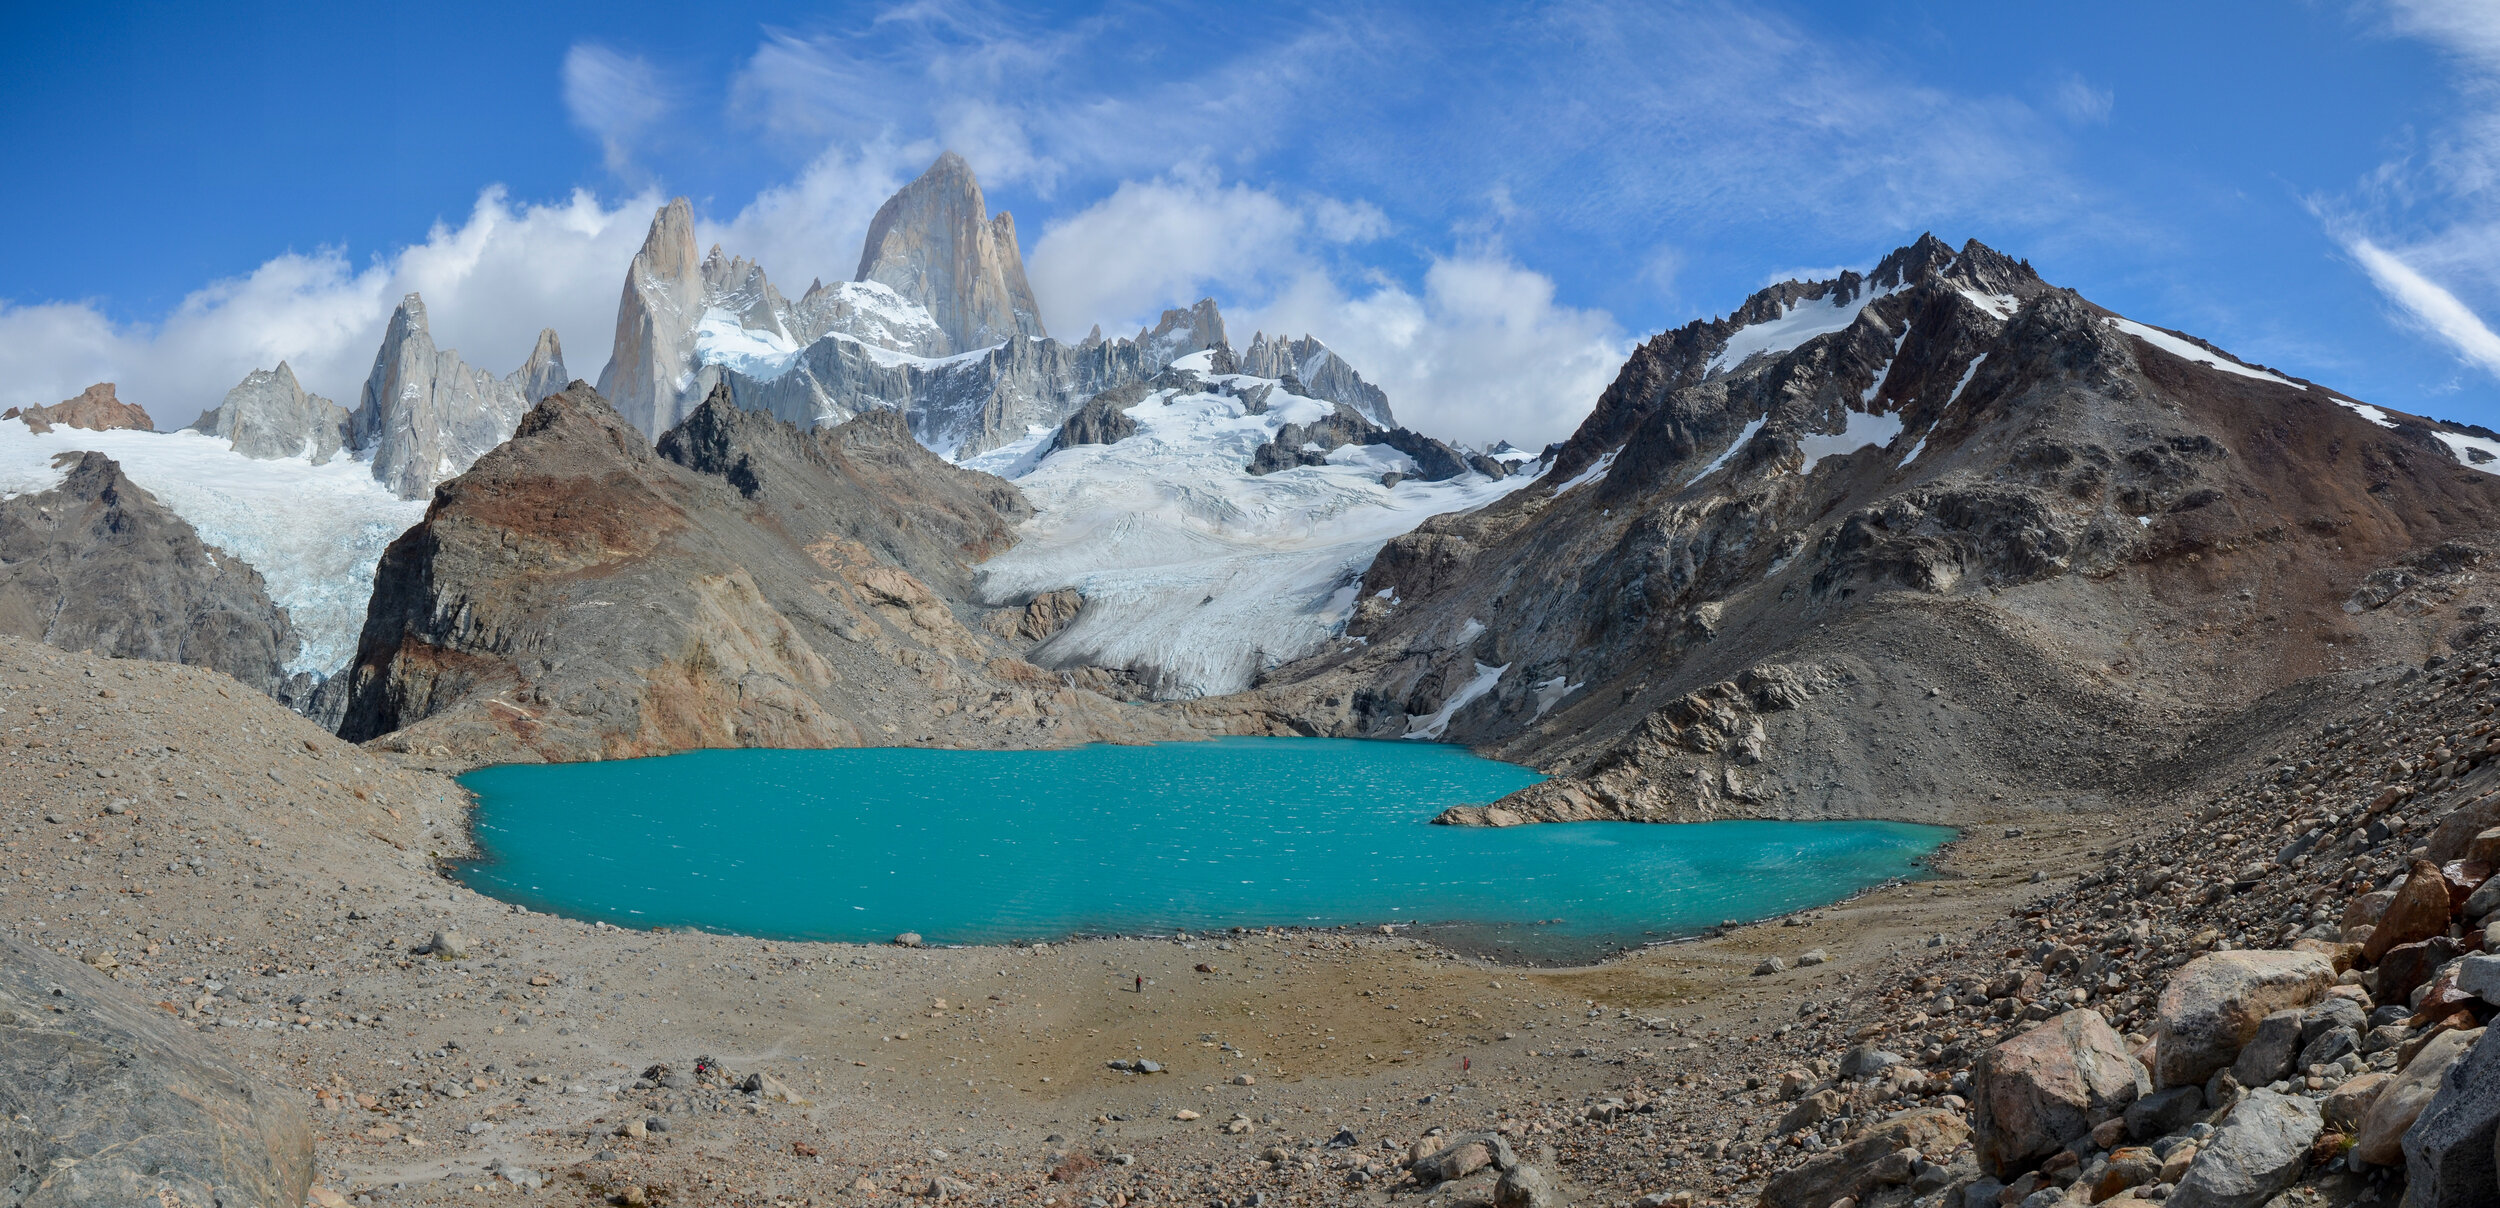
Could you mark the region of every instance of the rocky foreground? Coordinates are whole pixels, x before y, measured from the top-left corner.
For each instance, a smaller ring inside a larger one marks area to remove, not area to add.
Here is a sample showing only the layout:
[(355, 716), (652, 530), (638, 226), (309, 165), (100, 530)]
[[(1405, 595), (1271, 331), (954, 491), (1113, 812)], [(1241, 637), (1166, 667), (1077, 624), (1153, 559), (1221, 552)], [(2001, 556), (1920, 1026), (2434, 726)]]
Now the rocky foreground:
[[(1499, 968), (1400, 935), (1350, 931), (1108, 939), (1014, 948), (918, 949), (625, 931), (520, 911), (469, 892), (442, 873), (467, 847), (459, 788), (417, 759), (340, 742), (221, 675), (167, 664), (95, 658), (0, 641), (0, 796), (11, 804), (0, 862), (9, 943), (62, 960), (0, 1022), (0, 1085), (58, 1089), (14, 1096), (29, 1203), (151, 1179), (191, 1203), (182, 1175), (253, 1144), (273, 1155), (246, 1172), (319, 1203), (981, 1204), (1742, 1204), (1938, 1208), (2173, 1200), (2185, 1205), (2491, 1204), (2495, 1047), (2481, 1044), (2500, 956), (2483, 956), (2500, 798), (2493, 796), (2491, 647), (2423, 671), (2332, 680), (2210, 739), (2245, 775), (2119, 818), (2001, 810), (1939, 860), (1942, 878), (1578, 970)], [(181, 1060), (247, 1086), (241, 1107), (110, 1152), (78, 1152), (81, 1120), (132, 1092), (59, 1056), (65, 1029), (125, 1047), (130, 1013), (153, 1013)], [(229, 1178), (223, 1203), (276, 1203)], [(252, 1113), (312, 1123), (309, 1139)]]

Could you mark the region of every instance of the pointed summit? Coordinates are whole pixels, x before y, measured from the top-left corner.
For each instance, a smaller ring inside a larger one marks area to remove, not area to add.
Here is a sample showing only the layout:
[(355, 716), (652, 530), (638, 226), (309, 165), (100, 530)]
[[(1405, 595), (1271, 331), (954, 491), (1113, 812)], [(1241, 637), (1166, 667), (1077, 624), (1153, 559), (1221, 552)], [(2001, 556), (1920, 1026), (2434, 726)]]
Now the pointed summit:
[(548, 395), (562, 391), (569, 381), (557, 335), (551, 327), (541, 331), (532, 352), (523, 365), (509, 380), (521, 389), (524, 400), (533, 405)]
[[(372, 474), (404, 499), (425, 498), (439, 482), (463, 472), (481, 455), (506, 439), (528, 407), (518, 380), (498, 378), (461, 360), (456, 351), (437, 348), (430, 335), (424, 304), (417, 293), (409, 293), (394, 312), (355, 411), (349, 418), (349, 435), (356, 450), (372, 452)], [(552, 350), (552, 336), (542, 335), (541, 349)]]
[(856, 280), (885, 284), (902, 297), (926, 308), (960, 351), (991, 346), (1019, 334), (1037, 338), (1046, 335), (1023, 268), (1012, 216), (1002, 211), (993, 219), (969, 163), (947, 150), (921, 176), (889, 199), (875, 215), (864, 244)]
[(349, 411), (326, 399), (303, 390), (290, 365), (282, 360), (274, 371), (255, 369), (225, 395), (219, 406), (203, 413), (190, 427), (194, 430), (229, 440), (236, 453), (263, 460), (302, 456), (314, 464), (324, 464), (348, 443)]
[(611, 357), (598, 378), (597, 389), (636, 427), (653, 438), (680, 420), (686, 407), (681, 399), (694, 367), (694, 333), (703, 305), (703, 284), (689, 200), (678, 196), (657, 211), (643, 245), (630, 264), (621, 296)]

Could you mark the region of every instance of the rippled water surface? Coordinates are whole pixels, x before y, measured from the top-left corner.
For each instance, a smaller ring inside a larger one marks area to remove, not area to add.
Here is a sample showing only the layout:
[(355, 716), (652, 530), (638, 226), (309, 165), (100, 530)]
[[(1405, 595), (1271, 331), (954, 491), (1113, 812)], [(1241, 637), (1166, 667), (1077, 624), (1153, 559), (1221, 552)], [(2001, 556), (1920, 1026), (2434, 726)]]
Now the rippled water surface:
[(707, 751), (647, 760), (481, 769), (461, 779), (479, 798), (475, 831), (484, 856), (461, 870), (477, 890), (543, 910), (630, 926), (694, 927), (778, 938), (878, 941), (910, 929), (937, 943), (995, 942), (1241, 926), (1415, 923), (1464, 946), (1531, 960), (1576, 960), (1706, 927), (1831, 901), (1870, 884), (1917, 873), (1917, 861), (1952, 835), (1948, 829), (1889, 823), (1548, 824), (1498, 830), (1428, 826), (1447, 805), (1489, 802), (1542, 777), (1447, 745), (1317, 739), (1231, 739), (1210, 742), (1025, 751), (895, 749)]

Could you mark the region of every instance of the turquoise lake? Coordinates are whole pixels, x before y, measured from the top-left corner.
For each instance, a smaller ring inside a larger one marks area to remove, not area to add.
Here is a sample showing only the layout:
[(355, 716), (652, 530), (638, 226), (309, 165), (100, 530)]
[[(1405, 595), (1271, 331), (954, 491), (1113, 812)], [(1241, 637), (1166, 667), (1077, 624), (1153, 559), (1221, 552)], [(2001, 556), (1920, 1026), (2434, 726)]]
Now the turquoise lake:
[(1447, 805), (1487, 803), (1542, 777), (1449, 745), (1320, 739), (1230, 739), (1204, 742), (1017, 752), (902, 749), (704, 751), (655, 759), (485, 768), (460, 779), (478, 797), (474, 831), (483, 857), (459, 869), (473, 889), (538, 910), (632, 927), (688, 927), (783, 939), (882, 941), (908, 929), (935, 943), (991, 943), (1241, 927), (1406, 924), (1455, 946), (1507, 959), (1569, 963), (1705, 928), (1829, 902), (1890, 878), (1919, 875), (1919, 860), (1953, 835), (1944, 828), (1877, 822), (1567, 823), (1492, 830), (1427, 825)]

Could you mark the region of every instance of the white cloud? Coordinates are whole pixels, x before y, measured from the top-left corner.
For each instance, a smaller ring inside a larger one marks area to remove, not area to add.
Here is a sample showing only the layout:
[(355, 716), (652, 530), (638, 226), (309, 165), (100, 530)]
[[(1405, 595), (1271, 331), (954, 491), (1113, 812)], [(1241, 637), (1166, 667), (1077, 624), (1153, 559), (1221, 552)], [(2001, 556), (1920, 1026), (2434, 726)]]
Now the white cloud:
[(623, 269), (639, 245), (658, 198), (647, 194), (610, 207), (584, 191), (556, 204), (514, 206), (500, 188), (488, 188), (460, 226), (437, 223), (423, 241), (357, 268), (340, 249), (277, 256), (244, 276), (211, 283), (188, 296), (159, 323), (120, 325), (86, 302), (0, 305), (0, 405), (47, 404), (72, 395), (94, 380), (116, 380), (124, 400), (141, 404), (164, 429), (185, 426), (251, 370), (289, 361), (309, 389), (353, 407), (393, 305), (408, 291), (423, 294), (437, 345), (458, 350), (467, 361), (502, 374), (520, 366), (542, 326), (557, 329), (573, 376), (594, 377), (609, 352)]
[(1420, 296), (1395, 281), (1374, 279), (1362, 292), (1349, 293), (1322, 272), (1308, 272), (1268, 303), (1244, 308), (1228, 325), (1286, 334), (1315, 334), (1387, 392), (1401, 423), (1429, 434), (1481, 445), (1501, 438), (1531, 449), (1570, 435), (1617, 373), (1629, 348), (1620, 326), (1604, 311), (1558, 305), (1553, 281), (1493, 250), (1477, 250), (1435, 259), (1426, 271)]
[(672, 107), (671, 99), (652, 63), (639, 56), (630, 56), (594, 43), (577, 43), (568, 50), (562, 65), (563, 101), (574, 123), (600, 141), (607, 169), (622, 176), (632, 170), (633, 141), (650, 129)]
[(1558, 305), (1553, 282), (1489, 246), (1432, 258), (1419, 292), (1385, 276), (1365, 275), (1350, 289), (1335, 266), (1341, 246), (1386, 236), (1388, 221), (1367, 203), (1320, 198), (1297, 202), (1194, 168), (1123, 184), (1104, 200), (1047, 229), (1029, 256), (1035, 288), (1054, 329), (1073, 335), (1097, 319), (1113, 334), (1134, 328), (1164, 308), (1211, 294), (1222, 304), (1234, 343), (1245, 347), (1254, 332), (1317, 336), (1387, 392), (1401, 421), (1430, 434), (1477, 443), (1506, 438), (1528, 448), (1566, 436), (1592, 406), (1628, 351), (1619, 326), (1604, 312)]
[(811, 278), (842, 282), (854, 277), (868, 225), (880, 205), (907, 181), (925, 169), (938, 152), (927, 143), (899, 146), (879, 140), (852, 152), (831, 146), (809, 163), (793, 181), (763, 190), (750, 204), (725, 223), (698, 221), (702, 240), (757, 261), (786, 296), (795, 299)]
[(1310, 215), (1273, 194), (1244, 184), (1222, 185), (1207, 170), (1186, 168), (1155, 180), (1122, 182), (1107, 198), (1049, 227), (1027, 250), (1028, 273), (1050, 329), (1073, 334), (1098, 321), (1111, 333), (1143, 324), (1168, 306), (1185, 305), (1219, 288), (1235, 299), (1249, 289), (1263, 292), (1299, 267), (1312, 226)]
[(2375, 285), (2406, 311), (2415, 324), (2453, 346), (2461, 358), (2500, 377), (2500, 336), (2446, 289), (2422, 275), (2398, 257), (2363, 238), (2349, 243), (2348, 250), (2367, 272)]

